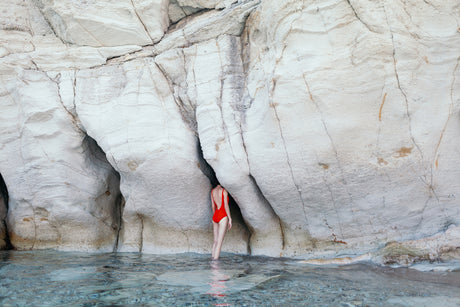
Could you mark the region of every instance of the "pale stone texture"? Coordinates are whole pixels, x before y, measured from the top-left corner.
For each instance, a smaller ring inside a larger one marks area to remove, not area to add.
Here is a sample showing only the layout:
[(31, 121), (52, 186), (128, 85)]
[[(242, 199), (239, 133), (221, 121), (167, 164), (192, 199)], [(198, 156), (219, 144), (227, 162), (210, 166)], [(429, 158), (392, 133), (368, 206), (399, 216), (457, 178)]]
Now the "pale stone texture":
[(123, 46), (105, 47), (96, 48), (83, 46), (69, 46), (64, 44), (59, 38), (55, 36), (38, 9), (29, 1), (24, 1), (14, 0), (0, 12), (0, 74), (5, 75), (14, 75), (18, 73), (23, 69), (66, 70), (73, 68), (86, 68), (105, 64), (108, 58), (115, 57), (140, 50), (141, 46), (123, 44)]
[(119, 224), (119, 178), (107, 162), (95, 143), (84, 134), (75, 124), (72, 117), (63, 106), (59, 96), (58, 75), (53, 80), (44, 72), (32, 70), (24, 70), (15, 77), (1, 77), (0, 102), (2, 110), (0, 114), (0, 169), (9, 191), (9, 201), (7, 222), (10, 241), (16, 249), (34, 249), (51, 248), (65, 250), (98, 250), (111, 251), (116, 247)]
[[(126, 200), (119, 243), (119, 251), (139, 251), (159, 253), (184, 252), (208, 252), (212, 244), (210, 193), (210, 182), (200, 169), (200, 160), (197, 140), (193, 131), (189, 129), (183, 121), (167, 81), (152, 59), (142, 59), (96, 69), (80, 71), (77, 75), (76, 100), (76, 111), (88, 134), (94, 138), (105, 152), (109, 161), (121, 175), (121, 191)], [(226, 239), (226, 250), (241, 253), (247, 253), (247, 231), (236, 218), (234, 227)]]
[(177, 0), (170, 0), (169, 2), (168, 15), (171, 23), (175, 23), (187, 16), (191, 15), (196, 12), (200, 10), (201, 9), (187, 6), (180, 6), (177, 2)]
[[(372, 3), (365, 1), (328, 1), (320, 3), (309, 1), (289, 1), (282, 6), (276, 1), (264, 0), (247, 21), (246, 31), (243, 35), (248, 97), (251, 106), (246, 112), (244, 137), (251, 171), (261, 190), (285, 226), (286, 254), (295, 255), (322, 252), (326, 255), (347, 252), (353, 253), (377, 249), (387, 242), (418, 239), (442, 232), (449, 226), (460, 224), (459, 200), (460, 183), (459, 96), (460, 82), (459, 55), (460, 45), (458, 4), (453, 0), (432, 4), (425, 2), (404, 3), (389, 1)], [(433, 18), (419, 18), (419, 12), (431, 14)]]
[(199, 8), (213, 8), (220, 9), (229, 7), (232, 4), (238, 2), (237, 0), (177, 0), (177, 3), (181, 6), (185, 6)]
[(43, 35), (52, 34), (53, 32), (35, 4), (33, 0), (9, 0), (4, 2), (0, 11), (0, 29), (5, 30), (25, 32), (29, 33), (31, 35)]
[(114, 57), (141, 50), (141, 46), (132, 45), (109, 47), (101, 47), (97, 48), (82, 46), (68, 46), (63, 44), (60, 40), (53, 36), (47, 36), (41, 37), (29, 35), (27, 32), (9, 31), (4, 31), (0, 30), (0, 50), (4, 50), (3, 56), (0, 59), (1, 70), (16, 70), (17, 68), (51, 70), (57, 71), (62, 70), (67, 70), (73, 68), (84, 68), (93, 67), (105, 64), (108, 58)]
[[(0, 12), (0, 73), (2, 80), (0, 124), (0, 170), (12, 195), (7, 219), (13, 245), (20, 248), (63, 247), (55, 236), (28, 243), (40, 226), (25, 228), (33, 207), (39, 220), (45, 191), (50, 190), (60, 197), (45, 199), (49, 216), (85, 205), (81, 217), (102, 205), (108, 220), (115, 221), (118, 213), (107, 211), (110, 206), (84, 200), (76, 189), (50, 185), (50, 176), (58, 171), (49, 160), (54, 156), (91, 176), (71, 176), (73, 187), (86, 187), (92, 196), (105, 191), (107, 184), (95, 178), (117, 178), (107, 162), (98, 167), (86, 149), (85, 132), (95, 139), (121, 177), (121, 190), (126, 200), (118, 250), (153, 252), (209, 251), (211, 246), (210, 171), (204, 158), (239, 205), (243, 219), (235, 218), (235, 227), (224, 241), (224, 251), (315, 258), (351, 256), (337, 263), (366, 260), (407, 265), (415, 261), (458, 259), (460, 214), (460, 138), (460, 6), (456, 0), (438, 1), (293, 1), (216, 1), (212, 0), (140, 1), (8, 1), (9, 6)], [(101, 226), (80, 233), (80, 216), (71, 222), (69, 217), (52, 225), (67, 225), (68, 236), (83, 235), (94, 241), (95, 236), (115, 247), (116, 234)], [(18, 147), (34, 158), (18, 159)], [(69, 238), (66, 248), (83, 249)], [(27, 240), (20, 244), (16, 236), (18, 228)], [(36, 149), (43, 141), (52, 153)], [(59, 172), (59, 182), (69, 175)], [(66, 150), (56, 148), (55, 138)], [(39, 3), (46, 20), (34, 4)], [(85, 248), (100, 248), (89, 242)], [(80, 32), (82, 24), (89, 32)]]
[(79, 1), (63, 0), (59, 1), (49, 0), (36, 0), (41, 10), (58, 37), (67, 43), (97, 47), (125, 45), (148, 45), (160, 40), (169, 25), (168, 11), (168, 0), (133, 0), (109, 1), (97, 1), (93, 0)]
[(241, 96), (244, 85), (242, 77), (243, 69), (240, 54), (240, 42), (239, 37), (224, 35), (218, 38), (183, 49), (174, 49), (157, 56), (156, 61), (169, 78), (173, 85), (175, 98), (179, 103), (183, 117), (189, 125), (198, 132), (203, 155), (206, 160), (213, 168), (219, 181), (229, 192), (239, 205), (242, 215), (252, 234), (250, 240), (251, 253), (279, 256), (282, 249), (282, 235), (279, 220), (262, 194), (251, 176), (242, 138), (240, 125), (244, 114), (243, 100)]
[(176, 24), (168, 31), (163, 39), (159, 43), (154, 46), (154, 53), (159, 54), (165, 51), (180, 47), (187, 47), (193, 44), (215, 38), (220, 35), (228, 34), (229, 35), (240, 35), (244, 27), (246, 19), (251, 12), (257, 7), (258, 1), (245, 1), (238, 5), (224, 10), (211, 10), (203, 13), (199, 13), (195, 16), (191, 16), (182, 20)]

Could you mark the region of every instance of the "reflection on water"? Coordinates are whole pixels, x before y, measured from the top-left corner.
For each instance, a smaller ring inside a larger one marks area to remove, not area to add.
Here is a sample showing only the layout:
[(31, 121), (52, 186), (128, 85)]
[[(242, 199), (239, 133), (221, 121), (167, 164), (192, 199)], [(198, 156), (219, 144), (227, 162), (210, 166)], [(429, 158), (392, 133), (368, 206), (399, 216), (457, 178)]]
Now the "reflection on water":
[(225, 255), (218, 261), (211, 261), (209, 256), (193, 254), (171, 255), (146, 255), (131, 253), (106, 254), (68, 253), (49, 251), (19, 252), (14, 251), (0, 252), (0, 306), (100, 306), (153, 305), (182, 306), (186, 305), (211, 306), (356, 306), (460, 306), (460, 271), (422, 272), (410, 269), (385, 268), (364, 264), (336, 267), (319, 267), (300, 264), (295, 260)]
[(209, 294), (214, 297), (223, 297), (226, 295), (227, 285), (226, 287), (226, 282), (228, 282), (230, 278), (230, 275), (226, 272), (221, 269), (220, 268), (219, 261), (211, 261), (210, 269), (211, 267), (210, 275), (210, 279), (209, 283), (210, 289), (205, 293)]

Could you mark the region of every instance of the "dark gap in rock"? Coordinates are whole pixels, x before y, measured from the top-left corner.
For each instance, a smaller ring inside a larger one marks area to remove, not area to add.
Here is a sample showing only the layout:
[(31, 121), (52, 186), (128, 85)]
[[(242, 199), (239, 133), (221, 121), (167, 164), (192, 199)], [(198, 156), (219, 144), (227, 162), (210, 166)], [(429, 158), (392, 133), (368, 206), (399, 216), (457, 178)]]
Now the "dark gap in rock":
[(207, 162), (204, 158), (203, 156), (203, 152), (201, 147), (199, 139), (198, 138), (197, 146), (198, 166), (203, 174), (208, 178), (212, 186), (214, 187), (219, 184), (219, 182), (213, 169)]
[(112, 223), (111, 227), (116, 233), (116, 237), (113, 248), (113, 252), (116, 252), (118, 248), (120, 231), (122, 227), (122, 217), (125, 204), (125, 199), (122, 194), (120, 188), (120, 183), (121, 177), (119, 173), (113, 167), (108, 161), (105, 153), (95, 140), (88, 135), (86, 135), (83, 141), (84, 145), (85, 144), (90, 156), (93, 158), (93, 163), (98, 164), (102, 168), (110, 168), (110, 170), (113, 174), (114, 178), (110, 180), (107, 192), (110, 196), (111, 190), (116, 192), (115, 198), (112, 204), (111, 209)]
[(9, 196), (6, 184), (0, 172), (0, 197), (2, 197), (5, 205), (8, 210), (8, 206)]
[(232, 217), (232, 219), (236, 221), (240, 221), (241, 225), (245, 228), (246, 232), (248, 234), (247, 243), (246, 241), (247, 245), (248, 254), (251, 255), (250, 242), (250, 237), (252, 233), (251, 229), (250, 228), (244, 219), (238, 204), (237, 203), (233, 198), (230, 193), (228, 193), (229, 197), (229, 207)]
[(194, 17), (198, 16), (215, 9), (205, 8), (196, 8), (189, 6), (180, 6), (178, 5), (182, 10), (184, 14), (185, 15), (177, 20), (171, 20), (170, 18), (170, 22), (167, 32), (166, 30), (166, 34), (175, 30), (184, 24), (185, 24), (192, 18), (196, 18)]
[[(120, 232), (122, 227), (122, 217), (125, 205), (125, 199), (122, 194), (121, 192), (120, 192), (115, 203), (116, 217), (115, 215), (116, 231), (117, 231), (116, 240), (113, 248), (113, 252), (117, 252), (118, 249)], [(120, 176), (118, 173), (117, 171), (118, 176)]]
[[(215, 172), (211, 166), (207, 162), (204, 158), (202, 150), (199, 139), (197, 143), (198, 161), (198, 166), (204, 175), (207, 176), (213, 188), (214, 187), (221, 183), (217, 179)], [(250, 242), (249, 238), (252, 233), (248, 225), (242, 216), (241, 211), (238, 204), (233, 198), (230, 193), (228, 193), (229, 197), (229, 207), (232, 217), (235, 221), (239, 221), (245, 229), (249, 236), (247, 242), (248, 253), (251, 254), (250, 246)]]
[[(9, 238), (8, 230), (6, 220), (9, 206), (8, 201), (9, 203), (9, 196), (7, 187), (5, 182), (0, 172), (0, 222), (1, 224), (0, 229), (2, 229), (3, 227), (5, 237), (3, 238), (0, 237), (0, 251), (1, 249), (5, 250), (12, 249), (12, 246), (10, 241)], [(4, 242), (4, 244), (1, 244), (2, 239)]]

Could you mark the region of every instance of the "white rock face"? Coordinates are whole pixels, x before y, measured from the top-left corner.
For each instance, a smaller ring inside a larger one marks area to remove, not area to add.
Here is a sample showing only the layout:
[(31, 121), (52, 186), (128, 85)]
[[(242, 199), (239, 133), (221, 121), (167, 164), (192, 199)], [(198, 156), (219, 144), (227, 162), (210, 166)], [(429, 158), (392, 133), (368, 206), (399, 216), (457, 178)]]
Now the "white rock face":
[(0, 11), (0, 29), (4, 30), (26, 32), (32, 35), (40, 36), (49, 34), (53, 34), (53, 32), (35, 4), (33, 0), (9, 0), (3, 2), (2, 8)]
[[(1, 36), (0, 41), (0, 50), (4, 50), (4, 55), (0, 60), (2, 70), (15, 70), (20, 67), (27, 69), (35, 69), (59, 71), (75, 68), (79, 69), (97, 66), (105, 64), (108, 58), (114, 57), (141, 50), (141, 46), (132, 45), (112, 47), (102, 47), (98, 48), (90, 47), (65, 46), (60, 40), (55, 37), (51, 36), (40, 37), (32, 36), (25, 32), (15, 31), (0, 31)], [(23, 51), (25, 53), (18, 53)]]
[(203, 13), (199, 13), (195, 16), (182, 20), (171, 28), (160, 42), (154, 46), (154, 53), (159, 54), (168, 50), (180, 47), (187, 47), (193, 44), (213, 39), (218, 36), (226, 34), (231, 35), (240, 35), (244, 27), (246, 19), (251, 12), (256, 8), (258, 1), (245, 1), (239, 5), (231, 8), (222, 10), (213, 10)]
[(1, 152), (0, 159), (1, 173), (7, 185), (9, 196), (9, 204), (7, 221), (9, 237), (14, 247), (18, 249), (35, 249), (50, 248), (66, 250), (98, 250), (111, 251), (116, 247), (119, 224), (119, 207), (117, 203), (121, 198), (119, 191), (119, 178), (107, 162), (95, 143), (89, 139), (77, 126), (72, 116), (61, 103), (59, 93), (59, 75), (51, 77), (44, 72), (33, 70), (25, 70), (19, 74), (10, 78), (2, 77), (1, 81), (0, 103), (2, 110), (0, 114), (0, 148)]
[(177, 0), (170, 0), (169, 2), (168, 13), (169, 19), (171, 23), (175, 23), (187, 16), (191, 15), (196, 12), (200, 10), (201, 9), (187, 6), (180, 6), (177, 2)]
[(127, 45), (146, 45), (154, 43), (161, 39), (169, 24), (168, 13), (168, 0), (140, 0), (106, 1), (68, 1), (38, 0), (39, 6), (43, 14), (50, 24), (58, 37), (67, 43), (97, 47)]
[[(88, 134), (94, 138), (106, 153), (108, 160), (121, 175), (121, 189), (126, 201), (123, 213), (123, 222), (119, 245), (119, 251), (142, 251), (160, 253), (180, 252), (187, 251), (200, 252), (209, 250), (212, 243), (211, 218), (211, 207), (209, 202), (210, 182), (200, 169), (197, 140), (193, 131), (188, 128), (183, 121), (167, 81), (152, 59), (129, 61), (122, 65), (110, 66), (97, 69), (82, 71), (77, 74), (76, 101), (76, 111)], [(232, 252), (247, 253), (247, 235), (244, 228), (235, 223), (235, 229), (230, 233), (226, 241)]]
[[(9, 190), (8, 233), (14, 248), (116, 249), (122, 251), (165, 252), (209, 252), (212, 241), (209, 191), (214, 174), (235, 200), (242, 214), (234, 207), (235, 228), (228, 233), (223, 251), (313, 258), (334, 257), (346, 254), (380, 262), (408, 264), (426, 259), (458, 259), (458, 228), (460, 224), (460, 6), (456, 0), (434, 1), (284, 1), (161, 0), (151, 1), (30, 1), (8, 0), (8, 8), (0, 12), (0, 170)], [(127, 203), (121, 211), (118, 187)], [(101, 152), (87, 135), (94, 139), (107, 157), (97, 158)]]
[[(459, 56), (460, 36), (458, 32), (459, 14), (454, 1), (445, 1), (441, 4), (412, 3), (408, 9), (393, 1), (377, 5), (362, 1), (341, 2), (333, 1), (321, 3), (291, 1), (277, 11), (272, 8), (280, 6), (277, 1), (264, 1), (249, 18), (244, 38), (248, 98), (251, 104), (247, 111), (244, 136), (251, 172), (264, 195), (285, 226), (286, 253), (291, 255), (311, 253), (321, 249), (325, 251), (360, 251), (376, 249), (388, 242), (423, 238), (445, 230), (450, 225), (458, 225), (460, 221), (459, 206), (460, 174), (458, 150), (460, 145), (459, 132), (460, 81)], [(433, 13), (434, 19), (418, 18), (420, 11)]]
[(158, 56), (155, 61), (167, 74), (174, 86), (174, 95), (179, 102), (183, 116), (191, 126), (197, 130), (204, 157), (214, 170), (219, 181), (230, 193), (239, 205), (244, 219), (251, 230), (250, 248), (253, 254), (278, 255), (282, 252), (282, 233), (279, 220), (251, 177), (241, 132), (241, 121), (244, 117), (244, 108), (242, 96), (244, 84), (242, 79), (243, 69), (240, 55), (241, 50), (239, 37), (227, 35), (182, 49), (173, 49)]
[(235, 0), (177, 0), (177, 3), (181, 6), (200, 8), (214, 8), (219, 9), (228, 7), (232, 4), (239, 1)]

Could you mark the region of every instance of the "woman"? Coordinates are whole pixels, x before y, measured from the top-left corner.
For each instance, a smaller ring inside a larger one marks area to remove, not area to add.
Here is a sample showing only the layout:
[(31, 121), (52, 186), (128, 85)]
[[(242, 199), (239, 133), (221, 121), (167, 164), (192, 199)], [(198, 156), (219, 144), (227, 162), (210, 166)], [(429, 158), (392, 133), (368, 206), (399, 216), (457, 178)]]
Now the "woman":
[(212, 259), (215, 260), (219, 259), (222, 244), (226, 231), (231, 229), (232, 225), (232, 221), (228, 204), (228, 193), (222, 186), (218, 185), (213, 189), (212, 188), (211, 194), (213, 217), (212, 219), (213, 227), (214, 240), (212, 250)]

